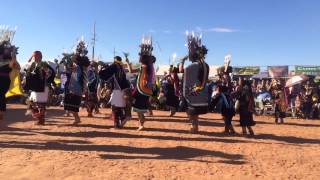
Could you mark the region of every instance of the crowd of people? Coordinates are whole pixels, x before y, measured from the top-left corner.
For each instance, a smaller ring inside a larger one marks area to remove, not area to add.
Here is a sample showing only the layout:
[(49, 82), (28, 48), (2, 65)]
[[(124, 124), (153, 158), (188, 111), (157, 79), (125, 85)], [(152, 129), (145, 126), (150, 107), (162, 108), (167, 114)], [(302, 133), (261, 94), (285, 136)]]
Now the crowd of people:
[[(227, 60), (222, 67), (218, 69), (218, 78), (214, 80), (209, 80), (209, 67), (205, 60), (208, 49), (201, 43), (201, 38), (193, 34), (189, 34), (187, 38), (188, 54), (176, 66), (172, 65), (162, 77), (156, 77), (154, 65), (156, 58), (153, 54), (152, 37), (143, 38), (140, 48), (139, 59), (139, 66), (133, 66), (129, 59), (129, 54), (125, 53), (124, 57), (116, 56), (112, 63), (90, 61), (87, 55), (88, 51), (84, 41), (80, 39), (72, 54), (64, 53), (61, 61), (56, 63), (64, 66), (63, 70), (53, 68), (46, 62), (42, 60), (42, 52), (34, 51), (28, 62), (29, 66), (25, 69), (22, 83), (24, 91), (28, 94), (27, 113), (37, 120), (37, 125), (45, 125), (46, 106), (54, 94), (63, 94), (61, 102), (68, 117), (71, 113), (74, 118), (74, 125), (81, 123), (79, 112), (81, 106), (87, 109), (88, 117), (92, 117), (99, 112), (100, 108), (111, 107), (113, 123), (115, 128), (120, 129), (124, 127), (127, 121), (132, 119), (131, 111), (138, 114), (138, 131), (144, 130), (146, 120), (146, 113), (152, 114), (153, 109), (170, 111), (169, 116), (174, 116), (177, 111), (186, 112), (190, 123), (190, 133), (197, 133), (199, 129), (199, 115), (214, 112), (220, 112), (225, 123), (224, 133), (231, 134), (236, 134), (232, 121), (234, 116), (238, 113), (240, 117), (240, 125), (244, 135), (254, 136), (253, 126), (255, 125), (254, 116), (258, 109), (262, 110), (267, 103), (272, 105), (275, 117), (275, 124), (284, 123), (284, 119), (289, 113), (294, 117), (309, 119), (315, 119), (319, 117), (319, 88), (312, 79), (286, 88), (284, 79), (268, 79), (258, 80), (247, 78), (232, 78), (232, 68)], [(6, 108), (6, 100), (5, 95), (10, 85), (10, 70), (15, 69), (21, 69), (16, 59), (16, 47), (11, 44), (10, 37), (2, 38), (0, 46), (0, 119), (3, 119)], [(60, 84), (55, 83), (55, 78), (60, 79)], [(186, 59), (190, 61), (189, 65), (185, 66)], [(128, 78), (128, 73), (133, 74), (133, 78)]]
[[(282, 104), (283, 113), (285, 113), (294, 118), (311, 119), (319, 119), (319, 111), (320, 105), (319, 100), (320, 90), (320, 86), (316, 84), (313, 76), (311, 76), (305, 81), (286, 87), (285, 83), (285, 79), (275, 80), (276, 79), (262, 80), (253, 80), (252, 87), (254, 91), (256, 98), (264, 99), (264, 101), (268, 101), (273, 104)], [(281, 88), (281, 91), (278, 91), (277, 88)]]

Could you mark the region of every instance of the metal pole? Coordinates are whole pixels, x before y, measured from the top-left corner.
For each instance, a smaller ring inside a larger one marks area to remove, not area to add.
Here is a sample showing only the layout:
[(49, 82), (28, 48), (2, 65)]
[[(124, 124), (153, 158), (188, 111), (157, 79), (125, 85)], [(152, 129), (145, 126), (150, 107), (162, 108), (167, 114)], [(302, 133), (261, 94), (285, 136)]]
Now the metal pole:
[(94, 22), (93, 36), (92, 43), (93, 47), (92, 45), (92, 61), (94, 61), (95, 57), (95, 49), (96, 35), (96, 22)]

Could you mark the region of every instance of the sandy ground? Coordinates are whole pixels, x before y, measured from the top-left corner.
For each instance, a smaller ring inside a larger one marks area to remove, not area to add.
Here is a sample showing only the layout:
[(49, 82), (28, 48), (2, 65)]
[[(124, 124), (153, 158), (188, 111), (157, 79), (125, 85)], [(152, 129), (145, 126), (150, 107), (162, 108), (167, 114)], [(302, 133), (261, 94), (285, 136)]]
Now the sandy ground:
[[(256, 134), (256, 138), (248, 138), (240, 135), (230, 136), (221, 133), (223, 129), (223, 122), (219, 114), (208, 114), (201, 117), (200, 134), (194, 135), (189, 133), (189, 126), (186, 121), (185, 113), (178, 113), (174, 118), (167, 118), (168, 112), (160, 112), (156, 111), (146, 124), (147, 129), (141, 133), (136, 131), (137, 119), (130, 121), (125, 129), (117, 130), (112, 128), (112, 121), (108, 118), (111, 112), (106, 109), (94, 118), (86, 118), (86, 112), (82, 110), (82, 123), (78, 126), (72, 126), (72, 117), (63, 117), (63, 112), (61, 108), (49, 108), (47, 116), (47, 126), (36, 126), (30, 117), (24, 117), (25, 105), (9, 105), (6, 119), (0, 123), (0, 179), (110, 179), (140, 179), (229, 179), (320, 179), (320, 121), (293, 119), (287, 119), (285, 125), (275, 125), (270, 117), (256, 117), (257, 124), (254, 128)], [(240, 133), (238, 117), (234, 117), (236, 129)]]

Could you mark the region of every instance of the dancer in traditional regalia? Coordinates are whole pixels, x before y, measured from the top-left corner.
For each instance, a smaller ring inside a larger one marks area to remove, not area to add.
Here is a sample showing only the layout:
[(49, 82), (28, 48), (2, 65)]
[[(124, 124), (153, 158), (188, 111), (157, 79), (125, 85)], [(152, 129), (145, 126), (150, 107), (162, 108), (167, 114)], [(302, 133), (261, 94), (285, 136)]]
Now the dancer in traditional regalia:
[(130, 88), (130, 84), (126, 78), (126, 74), (123, 66), (122, 59), (121, 57), (117, 56), (115, 57), (114, 58), (114, 63), (113, 63), (109, 66), (104, 67), (99, 73), (99, 77), (103, 80), (105, 81), (112, 82), (112, 92), (110, 102), (111, 102), (112, 110), (112, 118), (114, 122), (114, 128), (122, 128), (125, 124), (128, 119), (126, 119), (126, 116), (125, 111), (126, 105), (125, 92)]
[(90, 64), (89, 58), (87, 57), (87, 53), (88, 53), (86, 44), (84, 40), (80, 40), (77, 45), (74, 54), (71, 55), (72, 64), (68, 65), (71, 71), (68, 79), (65, 86), (64, 108), (64, 110), (69, 111), (67, 112), (72, 112), (75, 119), (74, 124), (76, 125), (81, 122), (78, 114), (80, 106), (83, 93), (87, 90), (87, 79), (86, 70), (87, 68)]
[(99, 113), (99, 109), (97, 91), (99, 83), (98, 70), (98, 65), (96, 62), (92, 61), (90, 66), (88, 70), (88, 90), (86, 94), (86, 106), (88, 114), (88, 117), (93, 117), (93, 111), (95, 111), (95, 113)]
[(40, 125), (44, 125), (45, 123), (45, 116), (49, 93), (49, 86), (54, 83), (55, 71), (51, 68), (50, 68), (47, 62), (42, 61), (42, 53), (39, 51), (34, 51), (31, 57), (28, 62), (32, 62), (30, 67), (27, 69), (26, 78), (26, 85), (25, 89), (31, 91), (31, 93), (29, 99), (30, 103), (28, 107), (32, 114), (33, 118), (37, 119), (37, 124)]
[(180, 73), (184, 73), (183, 82), (183, 96), (187, 103), (187, 113), (189, 117), (191, 124), (191, 133), (198, 133), (198, 123), (199, 115), (208, 113), (208, 91), (206, 85), (208, 79), (209, 71), (209, 67), (205, 60), (205, 56), (207, 53), (207, 48), (203, 45), (201, 41), (201, 37), (194, 36), (194, 33), (190, 34), (188, 32), (187, 36), (188, 36), (187, 40), (189, 53), (188, 58), (192, 63), (184, 69), (184, 63), (187, 58), (183, 58), (179, 66)]
[(272, 92), (274, 97), (275, 103), (275, 123), (278, 124), (283, 124), (284, 122), (284, 118), (286, 117), (286, 113), (287, 107), (286, 98), (283, 86), (281, 85), (280, 81), (273, 81), (273, 92)]
[[(68, 92), (67, 86), (70, 81), (71, 76), (73, 67), (73, 63), (74, 64), (72, 60), (73, 53), (62, 53), (63, 56), (59, 64), (62, 64), (63, 66), (63, 72), (61, 74), (61, 81), (64, 93), (64, 98)], [(69, 117), (70, 115), (69, 111), (66, 110), (64, 116)], [(62, 104), (64, 104), (64, 99), (63, 102)]]
[(12, 40), (14, 36), (15, 30), (11, 30), (7, 28), (2, 28), (4, 29), (0, 29), (0, 120), (4, 119), (4, 114), (6, 110), (6, 98), (5, 96), (10, 87), (11, 80), (10, 79), (10, 73), (13, 68), (17, 69), (21, 69), (16, 59), (17, 49), (18, 48), (13, 45), (12, 44)]
[(179, 88), (179, 80), (177, 75), (178, 71), (178, 68), (173, 68), (169, 71), (169, 75), (165, 77), (164, 78), (162, 81), (162, 88), (164, 92), (164, 94), (166, 98), (166, 105), (167, 107), (170, 111), (170, 117), (174, 116), (175, 112), (176, 113), (178, 105), (179, 105), (179, 97), (180, 93)]
[(216, 95), (220, 95), (220, 99), (222, 100), (221, 111), (225, 125), (225, 128), (223, 132), (229, 134), (235, 134), (235, 132), (234, 128), (232, 124), (232, 120), (235, 115), (235, 111), (236, 112), (233, 100), (233, 84), (232, 84), (230, 75), (232, 72), (232, 68), (230, 65), (231, 60), (227, 60), (224, 64), (224, 66), (219, 69), (220, 83), (218, 86), (219, 93)]
[(153, 94), (153, 89), (155, 85), (155, 73), (154, 64), (156, 60), (156, 59), (152, 54), (153, 49), (151, 36), (147, 38), (143, 38), (142, 43), (140, 46), (141, 49), (139, 54), (140, 58), (139, 61), (141, 66), (140, 69), (133, 69), (128, 59), (126, 59), (126, 60), (129, 70), (130, 73), (138, 73), (136, 85), (134, 90), (133, 91), (133, 112), (137, 112), (139, 120), (139, 127), (138, 129), (139, 131), (144, 129), (145, 118), (144, 113), (148, 112), (149, 106), (149, 99)]
[(244, 80), (240, 85), (239, 95), (238, 96), (239, 105), (240, 123), (241, 128), (242, 126), (242, 131), (243, 135), (247, 135), (247, 129), (249, 130), (249, 134), (252, 136), (254, 136), (254, 132), (252, 128), (255, 124), (255, 122), (253, 119), (253, 114), (255, 110), (254, 107), (255, 106), (254, 101), (254, 96), (252, 91), (252, 87), (250, 81), (246, 80)]

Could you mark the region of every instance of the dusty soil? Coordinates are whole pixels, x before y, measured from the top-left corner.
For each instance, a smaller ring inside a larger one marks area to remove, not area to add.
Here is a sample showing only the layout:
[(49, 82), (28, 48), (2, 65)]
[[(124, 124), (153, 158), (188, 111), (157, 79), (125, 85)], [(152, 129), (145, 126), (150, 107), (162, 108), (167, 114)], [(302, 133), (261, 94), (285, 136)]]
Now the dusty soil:
[[(137, 119), (130, 121), (124, 129), (118, 130), (112, 128), (112, 122), (109, 118), (110, 110), (106, 109), (94, 118), (86, 118), (86, 110), (81, 110), (82, 122), (79, 126), (72, 126), (72, 117), (63, 117), (64, 113), (61, 108), (51, 107), (47, 114), (47, 124), (43, 126), (36, 126), (30, 117), (25, 116), (25, 105), (9, 105), (6, 117), (0, 124), (0, 179), (116, 179), (199, 179), (318, 179), (320, 175), (320, 121), (293, 119), (286, 119), (286, 125), (275, 125), (271, 117), (255, 117), (257, 124), (254, 128), (256, 134), (255, 138), (250, 138), (239, 135), (231, 136), (221, 133), (223, 129), (223, 122), (219, 114), (208, 114), (201, 117), (200, 133), (196, 135), (189, 133), (189, 127), (184, 113), (178, 113), (176, 117), (168, 118), (168, 112), (155, 111), (153, 117), (148, 117), (145, 131), (137, 132)], [(237, 131), (240, 132), (238, 117), (234, 117), (234, 124)]]

